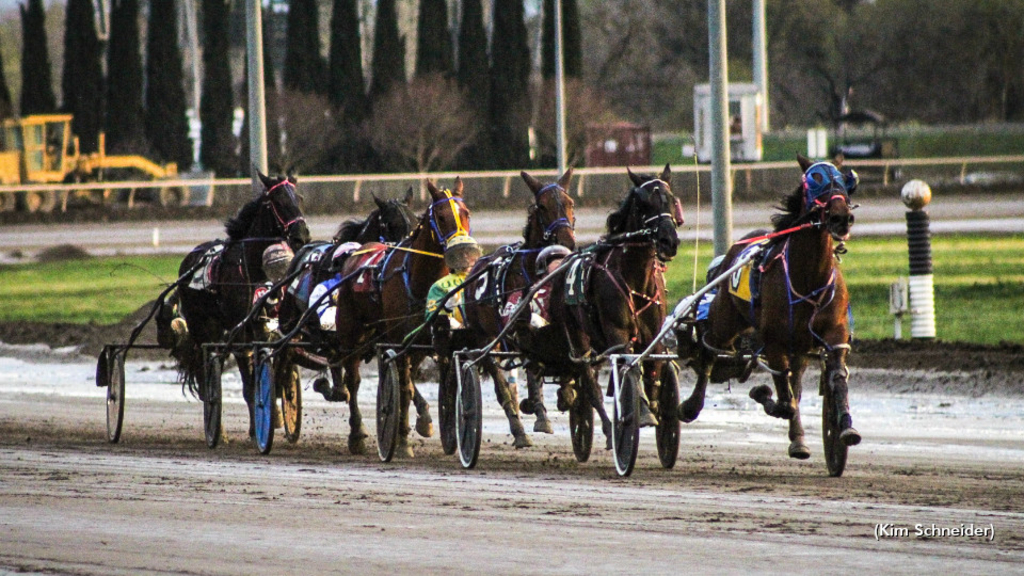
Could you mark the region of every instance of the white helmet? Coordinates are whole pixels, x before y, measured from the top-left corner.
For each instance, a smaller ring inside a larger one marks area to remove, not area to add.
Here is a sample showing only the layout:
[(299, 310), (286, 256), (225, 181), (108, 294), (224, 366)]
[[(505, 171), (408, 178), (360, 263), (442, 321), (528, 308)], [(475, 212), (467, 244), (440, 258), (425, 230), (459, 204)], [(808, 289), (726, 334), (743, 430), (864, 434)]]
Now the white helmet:
[(542, 276), (546, 274), (548, 266), (552, 261), (565, 258), (571, 253), (570, 249), (558, 244), (546, 247), (540, 251), (536, 259), (535, 272), (537, 276)]

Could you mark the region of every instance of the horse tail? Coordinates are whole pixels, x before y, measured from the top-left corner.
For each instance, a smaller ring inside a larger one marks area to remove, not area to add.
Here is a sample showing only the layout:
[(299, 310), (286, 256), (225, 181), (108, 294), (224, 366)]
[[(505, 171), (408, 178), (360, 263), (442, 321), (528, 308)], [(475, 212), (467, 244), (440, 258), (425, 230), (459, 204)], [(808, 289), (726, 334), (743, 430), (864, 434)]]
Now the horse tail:
[(186, 391), (194, 397), (199, 398), (199, 380), (204, 374), (203, 362), (204, 356), (202, 349), (190, 334), (186, 333), (182, 341), (172, 351), (172, 355), (177, 360), (178, 380), (182, 387), (182, 392), (185, 396)]

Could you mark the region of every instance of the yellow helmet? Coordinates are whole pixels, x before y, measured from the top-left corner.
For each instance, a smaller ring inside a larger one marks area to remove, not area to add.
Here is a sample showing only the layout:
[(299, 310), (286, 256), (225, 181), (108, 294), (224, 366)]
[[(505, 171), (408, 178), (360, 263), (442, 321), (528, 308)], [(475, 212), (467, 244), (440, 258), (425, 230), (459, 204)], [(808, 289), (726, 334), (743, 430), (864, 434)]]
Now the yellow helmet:
[(470, 236), (461, 234), (451, 237), (446, 243), (444, 256), (445, 262), (450, 269), (455, 270), (469, 269), (481, 255), (482, 251), (477, 241)]

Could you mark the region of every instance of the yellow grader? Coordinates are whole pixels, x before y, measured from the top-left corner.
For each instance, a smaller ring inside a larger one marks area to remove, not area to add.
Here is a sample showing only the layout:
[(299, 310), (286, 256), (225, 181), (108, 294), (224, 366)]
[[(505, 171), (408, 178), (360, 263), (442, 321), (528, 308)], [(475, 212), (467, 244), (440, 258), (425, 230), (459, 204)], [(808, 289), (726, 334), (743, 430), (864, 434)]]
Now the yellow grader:
[[(177, 167), (175, 163), (159, 164), (138, 155), (106, 155), (104, 134), (100, 134), (98, 152), (87, 154), (80, 153), (78, 138), (71, 133), (72, 114), (31, 115), (3, 122), (3, 146), (0, 150), (0, 185), (15, 188), (0, 192), (0, 212), (19, 210), (27, 212), (50, 212), (57, 208), (66, 212), (69, 203), (111, 204), (126, 201), (130, 208), (136, 200), (136, 190), (129, 188), (98, 188), (78, 189), (63, 187), (58, 190), (44, 188), (44, 184), (89, 184), (106, 181), (111, 171), (138, 181), (140, 175), (146, 179), (159, 180), (174, 178), (177, 174)], [(186, 190), (181, 187), (165, 187), (155, 186), (152, 193), (139, 192), (140, 198), (158, 202), (165, 206), (181, 205), (187, 201)], [(17, 190), (18, 185), (33, 185), (31, 189)]]

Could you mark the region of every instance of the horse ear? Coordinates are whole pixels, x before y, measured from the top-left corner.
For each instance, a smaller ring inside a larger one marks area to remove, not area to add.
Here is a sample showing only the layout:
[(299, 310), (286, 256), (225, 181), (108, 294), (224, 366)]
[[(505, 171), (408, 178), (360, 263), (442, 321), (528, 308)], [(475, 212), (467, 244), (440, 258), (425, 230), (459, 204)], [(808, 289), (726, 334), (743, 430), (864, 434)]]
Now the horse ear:
[(833, 159), (833, 164), (842, 172), (842, 166), (845, 159), (844, 153), (840, 152), (835, 155)]
[(427, 187), (432, 197), (436, 199), (440, 194), (440, 192), (436, 185), (430, 180), (427, 180)]
[(258, 189), (254, 184), (253, 189), (254, 196), (259, 197), (272, 187), (274, 183), (269, 177), (265, 175), (257, 168), (255, 164), (252, 164), (252, 173), (257, 176), (261, 183), (262, 183), (263, 189)]
[(566, 190), (568, 190), (573, 174), (573, 167), (569, 167), (566, 171), (557, 182), (560, 187)]
[(661, 180), (670, 185), (671, 176), (671, 172), (670, 165), (667, 163), (660, 177)]
[(453, 194), (460, 197), (463, 195), (464, 185), (461, 176), (457, 176), (454, 183)]
[(797, 160), (800, 166), (802, 171), (805, 172), (812, 164), (813, 166), (813, 161), (799, 153), (797, 153)]
[(634, 186), (640, 186), (643, 182), (641, 178), (632, 172), (630, 168), (627, 165), (627, 173)]
[(524, 181), (528, 186), (535, 195), (542, 189), (543, 185), (535, 178), (526, 172), (521, 170), (521, 176)]
[(410, 206), (414, 195), (414, 191), (411, 185), (406, 192), (404, 197), (403, 202), (406, 206)]
[(371, 196), (373, 199), (378, 208), (379, 209), (383, 210), (386, 206), (386, 202), (383, 201), (376, 197), (375, 193), (371, 192)]

